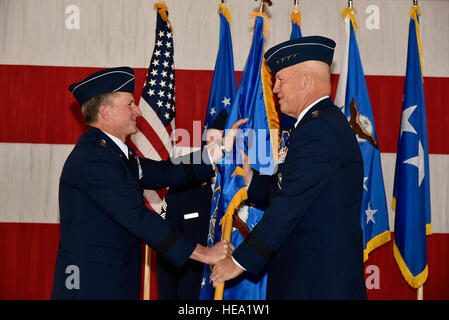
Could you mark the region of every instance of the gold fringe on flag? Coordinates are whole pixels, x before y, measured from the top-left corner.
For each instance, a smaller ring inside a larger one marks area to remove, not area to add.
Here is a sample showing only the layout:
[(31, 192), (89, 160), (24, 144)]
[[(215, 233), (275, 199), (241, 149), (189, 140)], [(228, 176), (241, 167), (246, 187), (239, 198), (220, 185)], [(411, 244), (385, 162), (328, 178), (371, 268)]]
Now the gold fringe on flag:
[(293, 12), (292, 10), (291, 17), (291, 21), (299, 26), (301, 26), (301, 14), (299, 10), (299, 6), (298, 5), (294, 5)]
[(413, 6), (410, 11), (410, 17), (415, 21), (416, 35), (418, 42), (419, 52), (420, 56), (421, 70), (421, 74), (424, 80), (423, 72), (423, 68), (422, 51), (422, 46), (420, 36), (419, 25), (418, 16), (421, 15), (421, 8), (418, 6)]
[[(271, 21), (271, 19), (267, 17), (266, 16), (264, 13), (256, 12), (254, 12), (250, 14), (250, 19), (254, 19), (254, 20), (258, 17), (262, 17), (264, 21), (264, 26), (263, 31), (262, 33), (264, 37), (266, 37), (270, 29)], [(252, 28), (253, 30), (254, 28), (254, 24)]]
[(280, 147), (280, 119), (279, 110), (277, 110), (274, 99), (274, 94), (272, 90), (273, 85), (272, 78), (272, 74), (266, 62), (265, 58), (263, 58), (261, 70), (261, 74), (263, 91), (265, 104), (266, 112), (268, 123), (268, 127), (270, 130), (270, 137), (273, 154), (273, 158), (276, 164), (278, 160), (278, 151)]
[(383, 245), (391, 240), (391, 235), (390, 230), (387, 230), (382, 233), (374, 237), (370, 240), (369, 240), (363, 253), (363, 262), (367, 262), (370, 253), (375, 249)]
[(227, 20), (230, 26), (231, 24), (231, 17), (230, 13), (228, 9), (224, 4), (220, 4), (219, 7), (218, 11), (219, 15), (220, 13), (224, 15), (224, 16)]
[[(239, 206), (242, 202), (248, 198), (248, 196), (246, 188), (242, 188), (235, 194), (228, 207), (225, 214), (224, 215), (221, 219), (220, 221), (220, 225), (222, 225), (222, 239), (224, 239), (230, 241), (230, 237), (229, 239), (224, 238), (226, 225), (230, 224), (232, 227), (232, 221), (233, 215), (235, 211)], [(241, 167), (237, 167), (231, 176), (232, 177), (239, 175), (245, 177), (244, 171)]]
[(169, 19), (168, 20), (167, 10), (168, 10), (166, 5), (162, 2), (158, 3), (157, 2), (154, 6), (155, 9), (160, 9), (158, 12), (160, 16), (163, 21), (168, 22), (169, 25), (172, 33), (173, 33), (173, 28), (171, 23)]
[[(233, 216), (235, 211), (242, 202), (248, 198), (247, 191), (245, 187), (244, 187), (235, 194), (228, 207), (225, 214), (220, 221), (220, 223), (222, 226), (222, 234), (221, 239), (224, 240), (231, 241), (233, 220)], [(223, 300), (225, 283), (223, 282), (216, 287), (214, 295), (214, 300)], [(237, 167), (232, 175), (232, 177), (236, 175), (240, 175), (245, 177), (244, 171), (241, 167)]]
[(428, 265), (426, 265), (426, 266), (422, 272), (416, 276), (413, 276), (413, 275), (409, 269), (402, 256), (395, 242), (394, 241), (393, 246), (394, 256), (397, 263), (401, 272), (408, 284), (412, 287), (416, 289), (420, 287), (426, 282), (428, 275)]
[(355, 8), (344, 8), (341, 14), (343, 18), (349, 17), (351, 20), (353, 24), (354, 30), (356, 33), (358, 25), (357, 22), (357, 21), (354, 14), (355, 14), (356, 11)]

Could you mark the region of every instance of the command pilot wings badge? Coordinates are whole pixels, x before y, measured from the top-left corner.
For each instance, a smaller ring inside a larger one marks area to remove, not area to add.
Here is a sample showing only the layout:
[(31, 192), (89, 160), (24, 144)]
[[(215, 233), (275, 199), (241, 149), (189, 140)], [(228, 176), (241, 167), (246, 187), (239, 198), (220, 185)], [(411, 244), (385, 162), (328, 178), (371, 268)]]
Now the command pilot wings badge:
[(358, 142), (362, 142), (363, 140), (367, 140), (374, 148), (379, 149), (377, 142), (373, 134), (373, 125), (368, 117), (367, 117), (362, 114), (360, 114), (356, 104), (355, 99), (352, 99), (350, 106), (350, 112), (351, 116), (350, 117), (349, 122), (356, 136)]

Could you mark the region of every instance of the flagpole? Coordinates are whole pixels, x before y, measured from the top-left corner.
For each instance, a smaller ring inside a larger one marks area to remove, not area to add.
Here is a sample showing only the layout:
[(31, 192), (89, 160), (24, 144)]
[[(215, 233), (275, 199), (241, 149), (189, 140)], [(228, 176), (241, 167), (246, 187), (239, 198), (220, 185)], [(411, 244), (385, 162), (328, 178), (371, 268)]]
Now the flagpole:
[[(423, 285), (421, 285), (417, 290), (417, 300), (423, 300)], [(413, 0), (413, 6), (418, 6), (418, 0)]]
[[(231, 241), (233, 222), (233, 214), (232, 214), (223, 221), (223, 223), (222, 240), (226, 240), (230, 242)], [(215, 300), (223, 300), (225, 282), (224, 282), (220, 284), (215, 288), (214, 299)], [(260, 6), (259, 9), (259, 13), (263, 13), (264, 9), (265, 1), (268, 1), (268, 5), (271, 6), (271, 3), (272, 4), (270, 0), (261, 0)], [(234, 213), (234, 215), (236, 211), (235, 209)]]
[(263, 13), (264, 7), (264, 0), (261, 0), (259, 11), (259, 13)]
[[(423, 285), (421, 285), (417, 290), (417, 300), (423, 300)], [(418, 6), (418, 0), (413, 0), (413, 4), (414, 6)]]
[(423, 285), (421, 285), (417, 290), (417, 300), (423, 300)]
[(143, 300), (150, 300), (151, 280), (151, 248), (147, 245), (145, 243), (145, 250), (144, 248), (145, 253), (144, 264), (144, 279)]
[[(227, 219), (223, 221), (223, 226), (222, 235), (221, 239), (224, 240), (231, 242), (232, 231), (233, 219), (233, 215), (232, 215)], [(214, 300), (223, 300), (225, 282), (224, 282), (220, 284), (215, 288), (214, 296)], [(225, 4), (226, 0), (221, 0), (222, 4)], [(262, 2), (265, 0), (261, 0)]]

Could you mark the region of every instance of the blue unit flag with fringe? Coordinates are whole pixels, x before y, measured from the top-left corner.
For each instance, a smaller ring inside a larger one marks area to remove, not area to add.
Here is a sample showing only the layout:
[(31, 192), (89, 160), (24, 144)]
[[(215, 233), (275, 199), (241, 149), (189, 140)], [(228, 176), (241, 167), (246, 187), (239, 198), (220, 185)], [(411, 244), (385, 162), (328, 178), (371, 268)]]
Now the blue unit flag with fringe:
[[(233, 54), (232, 40), (230, 28), (231, 18), (229, 11), (225, 5), (219, 5), (220, 30), (219, 47), (214, 72), (205, 121), (203, 134), (205, 135), (209, 126), (220, 112), (225, 108), (229, 115), (236, 92), (236, 85)], [(205, 300), (213, 298), (214, 293), (210, 279), (211, 271), (209, 266), (205, 266), (202, 281), (200, 295), (200, 299)], [(221, 175), (217, 174), (212, 200), (211, 209), (212, 207), (211, 217), (217, 214), (219, 202), (221, 194)], [(213, 218), (210, 223), (208, 238), (208, 246), (212, 246), (215, 242), (216, 218)], [(205, 142), (205, 136), (202, 141)], [(221, 239), (218, 236), (218, 241)]]
[(409, 31), (406, 76), (400, 130), (399, 134), (393, 195), (393, 207), (396, 211), (395, 224), (394, 256), (402, 274), (410, 286), (417, 289), (424, 284), (428, 275), (426, 239), (426, 235), (431, 234), (431, 216), (428, 147), (425, 104), (423, 84), (421, 49), (419, 33), (419, 21), (420, 9), (417, 5), (411, 8), (411, 17), (409, 27)]
[[(296, 118), (289, 116), (285, 114), (281, 113), (280, 128), (281, 134), (281, 138), (280, 149), (285, 147), (290, 137), (290, 129), (292, 129), (297, 120)], [(290, 39), (296, 39), (302, 37), (301, 26), (301, 15), (298, 6), (295, 5), (291, 15), (291, 21), (292, 27), (291, 32)]]
[[(277, 152), (279, 145), (279, 117), (274, 105), (272, 87), (271, 74), (263, 58), (264, 50), (264, 14), (252, 14), (255, 18), (253, 42), (226, 125), (226, 129), (230, 129), (233, 123), (242, 118), (249, 118), (248, 122), (242, 125), (236, 140), (233, 152), (228, 153), (219, 166), (217, 180), (211, 212), (211, 226), (208, 240), (210, 245), (219, 241), (222, 237), (222, 224), (238, 210), (238, 215), (247, 226), (250, 232), (262, 218), (264, 211), (244, 205), (247, 195), (242, 166), (241, 150), (249, 155), (252, 167), (262, 173), (272, 175), (276, 169)], [(223, 298), (225, 300), (262, 300), (266, 298), (266, 272), (256, 277), (244, 272), (241, 276), (226, 282)], [(200, 299), (213, 299), (213, 289), (211, 285), (209, 268), (206, 266), (204, 271), (203, 284), (200, 294)], [(244, 239), (238, 229), (233, 229), (231, 241), (236, 248)]]
[(391, 238), (389, 227), (388, 212), (381, 163), (379, 146), (377, 140), (372, 110), (356, 39), (354, 23), (356, 21), (352, 10), (344, 9), (344, 14), (348, 38), (346, 44), (345, 58), (338, 85), (335, 102), (337, 106), (343, 107), (343, 111), (348, 119), (355, 134), (361, 150), (364, 164), (364, 178), (360, 217), (363, 234), (364, 254), (364, 262), (368, 259), (369, 253), (376, 248), (388, 242)]
[(228, 9), (223, 5), (219, 5), (220, 29), (219, 48), (216, 61), (213, 78), (204, 125), (204, 135), (208, 127), (220, 113), (224, 108), (228, 114), (236, 92), (236, 84), (234, 68), (233, 49), (230, 27), (231, 19)]

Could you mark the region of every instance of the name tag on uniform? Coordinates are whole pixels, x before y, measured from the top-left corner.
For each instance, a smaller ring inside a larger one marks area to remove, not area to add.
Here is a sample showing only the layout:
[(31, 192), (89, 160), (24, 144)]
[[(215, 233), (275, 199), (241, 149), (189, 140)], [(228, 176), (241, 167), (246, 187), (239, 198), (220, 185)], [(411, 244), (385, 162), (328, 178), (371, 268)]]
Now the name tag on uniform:
[(194, 213), (185, 214), (184, 216), (184, 220), (193, 219), (193, 218), (197, 218), (199, 217), (199, 213), (198, 212), (194, 212)]

